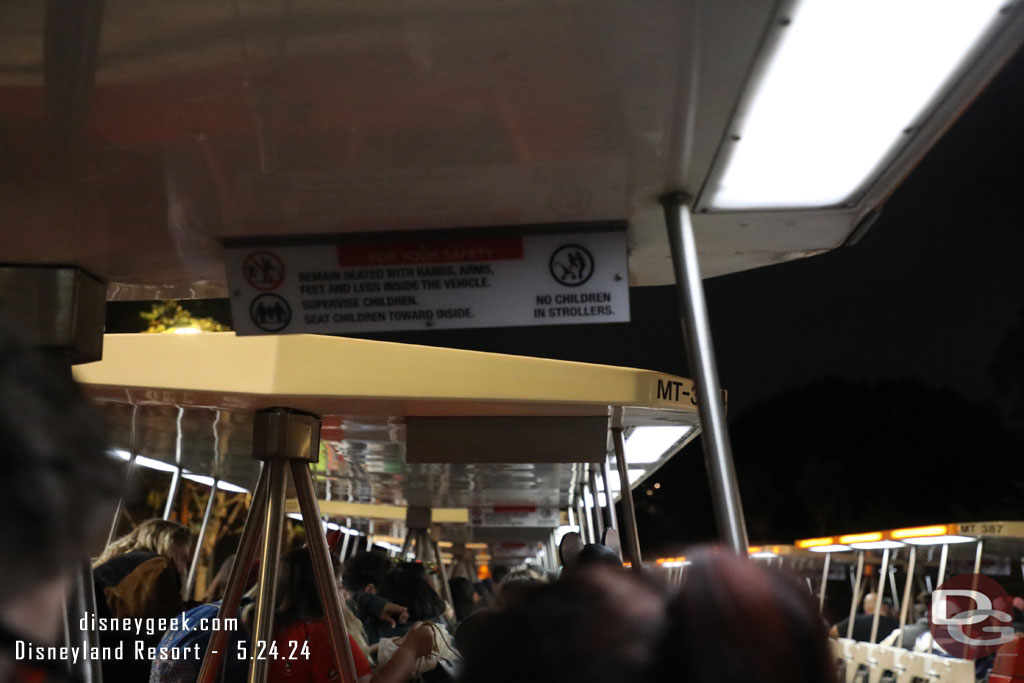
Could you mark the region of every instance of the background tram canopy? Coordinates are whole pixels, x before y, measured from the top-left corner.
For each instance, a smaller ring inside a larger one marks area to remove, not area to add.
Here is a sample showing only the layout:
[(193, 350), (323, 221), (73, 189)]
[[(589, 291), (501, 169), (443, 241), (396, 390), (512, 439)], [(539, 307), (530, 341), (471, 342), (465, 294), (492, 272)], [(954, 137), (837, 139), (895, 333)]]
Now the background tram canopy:
[[(104, 360), (76, 367), (74, 373), (111, 422), (115, 449), (126, 458), (134, 448), (148, 466), (173, 470), (178, 465), (188, 472), (252, 490), (260, 468), (251, 455), (253, 412), (280, 405), (323, 415), (319, 464), (314, 469), (323, 511), (335, 518), (373, 517), (400, 531), (406, 507), (433, 508), (435, 522), (499, 527), (445, 532), (451, 541), (546, 541), (551, 530), (563, 523), (559, 511), (568, 508), (587, 463), (599, 462), (608, 450), (609, 423), (627, 426), (626, 455), (632, 485), (660, 467), (698, 433), (697, 411), (689, 401), (657, 398), (658, 382), (690, 380), (649, 371), (311, 335), (249, 338), (220, 333), (190, 335), (106, 335)], [(618, 477), (611, 479), (613, 497), (619, 495)]]

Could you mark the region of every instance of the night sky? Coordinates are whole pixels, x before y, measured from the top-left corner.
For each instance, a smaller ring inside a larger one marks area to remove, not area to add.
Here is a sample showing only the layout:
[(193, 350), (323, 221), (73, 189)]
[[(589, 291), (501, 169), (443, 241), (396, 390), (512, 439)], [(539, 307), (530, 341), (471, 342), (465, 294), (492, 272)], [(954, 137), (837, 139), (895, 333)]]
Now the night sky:
[[(1024, 376), (1024, 342), (1004, 342), (1024, 312), (1024, 53), (1017, 55), (887, 202), (881, 217), (858, 244), (819, 256), (704, 281), (721, 377), (730, 397), (730, 421), (752, 541), (790, 541), (796, 537), (871, 529), (857, 524), (902, 524), (969, 520), (948, 516), (1024, 518), (1014, 493), (987, 506), (968, 502), (990, 498), (984, 490), (935, 490), (924, 476), (938, 469), (965, 482), (964, 467), (998, 477), (1003, 491), (1017, 491), (1024, 415), (1016, 414), (993, 380), (997, 373), (1018, 389)], [(397, 341), (641, 367), (689, 376), (671, 287), (633, 288), (630, 324), (399, 333), (364, 336)], [(689, 446), (659, 474), (660, 489), (636, 491), (645, 551), (664, 552), (711, 537), (714, 528), (698, 444)], [(113, 303), (108, 330), (130, 330), (137, 307)], [(1022, 360), (1007, 374), (1005, 364), (993, 373), (993, 359), (1001, 345), (1003, 356)], [(868, 494), (883, 464), (884, 495)]]

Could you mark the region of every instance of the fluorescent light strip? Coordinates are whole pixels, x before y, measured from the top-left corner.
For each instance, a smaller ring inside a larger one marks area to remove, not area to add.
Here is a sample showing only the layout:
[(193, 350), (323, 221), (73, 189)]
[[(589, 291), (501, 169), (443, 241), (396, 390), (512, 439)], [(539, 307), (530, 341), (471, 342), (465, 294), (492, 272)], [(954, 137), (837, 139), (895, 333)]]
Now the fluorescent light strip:
[[(208, 486), (212, 486), (214, 482), (214, 478), (206, 475), (199, 475), (191, 473), (184, 473), (182, 478)], [(229, 492), (248, 493), (248, 489), (238, 486), (222, 480), (217, 480), (217, 488)]]
[[(174, 472), (178, 469), (175, 465), (139, 455), (134, 460), (136, 465), (159, 471)], [(212, 486), (214, 480), (211, 476), (195, 474), (187, 470), (182, 470), (183, 478), (208, 486)], [(218, 489), (230, 492), (247, 493), (250, 490), (223, 480), (218, 480), (217, 485)], [(107, 452), (115, 458), (125, 461), (130, 461), (130, 455), (128, 451), (121, 449), (111, 449)]]
[(178, 471), (178, 466), (143, 456), (136, 456), (135, 461), (136, 465), (159, 471), (172, 472), (172, 473)]
[(655, 463), (661, 459), (667, 451), (691, 431), (692, 427), (686, 426), (638, 426), (633, 429), (625, 441), (624, 447), (627, 464), (631, 465)]
[(730, 143), (725, 167), (709, 202), (716, 209), (790, 208), (835, 206), (844, 202), (865, 185), (906, 136), (904, 130), (920, 124), (922, 116), (996, 18), (1006, 0), (804, 0), (797, 3), (764, 72), (754, 87), (742, 121), (731, 132), (739, 138)]

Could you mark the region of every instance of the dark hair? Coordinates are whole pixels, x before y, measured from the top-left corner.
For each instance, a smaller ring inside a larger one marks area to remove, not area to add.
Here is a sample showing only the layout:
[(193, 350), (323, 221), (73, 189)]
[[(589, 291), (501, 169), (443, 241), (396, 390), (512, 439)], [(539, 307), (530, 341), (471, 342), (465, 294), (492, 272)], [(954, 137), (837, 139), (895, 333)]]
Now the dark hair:
[(305, 546), (288, 552), (280, 559), (276, 599), (275, 616), (279, 625), (295, 621), (314, 620), (324, 617), (324, 609), (318, 588), (310, 552)]
[(41, 582), (63, 573), (96, 551), (112, 521), (114, 504), (124, 479), (124, 465), (108, 454), (107, 430), (94, 407), (73, 382), (65, 358), (26, 347), (4, 324), (0, 324), (0, 559), (0, 604)]
[(595, 543), (585, 545), (581, 551), (577, 559), (577, 566), (585, 566), (597, 564), (602, 564), (607, 566), (621, 569), (623, 565), (621, 559), (617, 553), (604, 545)]
[(555, 583), (531, 586), (523, 598), (502, 609), (489, 609), (478, 612), (465, 622), (467, 629), (459, 628), (460, 642), (465, 665), (460, 683), (562, 683), (576, 680), (591, 683), (620, 683), (624, 681), (643, 681), (651, 665), (654, 647), (659, 641), (664, 619), (664, 602), (660, 594), (644, 581), (627, 573), (598, 566), (565, 576)]
[(358, 553), (346, 560), (342, 574), (343, 587), (352, 592), (361, 591), (371, 584), (379, 588), (384, 579), (394, 567), (387, 555), (379, 551), (364, 551)]
[(455, 613), (456, 621), (461, 623), (474, 609), (475, 605), (473, 600), (475, 592), (473, 582), (464, 577), (454, 577), (448, 581), (450, 589)]
[(658, 683), (682, 680), (692, 683), (830, 683), (835, 677), (834, 660), (828, 642), (825, 623), (818, 613), (817, 606), (807, 589), (779, 570), (762, 566), (727, 551), (711, 549), (689, 555), (694, 563), (688, 568), (685, 585), (668, 606), (670, 626), (660, 646), (657, 666), (652, 681)]
[(378, 592), (381, 596), (408, 609), (410, 621), (420, 621), (432, 619), (440, 616), (444, 613), (445, 605), (443, 600), (428, 582), (424, 566), (420, 563), (401, 563), (382, 580)]

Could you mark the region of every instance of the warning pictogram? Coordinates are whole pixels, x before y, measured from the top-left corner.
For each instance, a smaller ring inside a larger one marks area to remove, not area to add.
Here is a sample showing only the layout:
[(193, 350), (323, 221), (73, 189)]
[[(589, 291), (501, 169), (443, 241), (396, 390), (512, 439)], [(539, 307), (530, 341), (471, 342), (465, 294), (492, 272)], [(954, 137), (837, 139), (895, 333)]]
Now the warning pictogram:
[(586, 248), (576, 244), (565, 244), (554, 251), (549, 262), (549, 270), (554, 279), (561, 284), (570, 287), (580, 286), (588, 281), (594, 272), (594, 258)]
[(291, 310), (287, 300), (275, 294), (263, 294), (256, 297), (250, 305), (250, 316), (253, 323), (262, 330), (269, 332), (277, 332), (287, 327), (291, 320)]
[(249, 285), (260, 291), (269, 291), (277, 288), (283, 283), (285, 275), (284, 263), (274, 254), (268, 251), (257, 251), (248, 255), (243, 263), (243, 274)]

